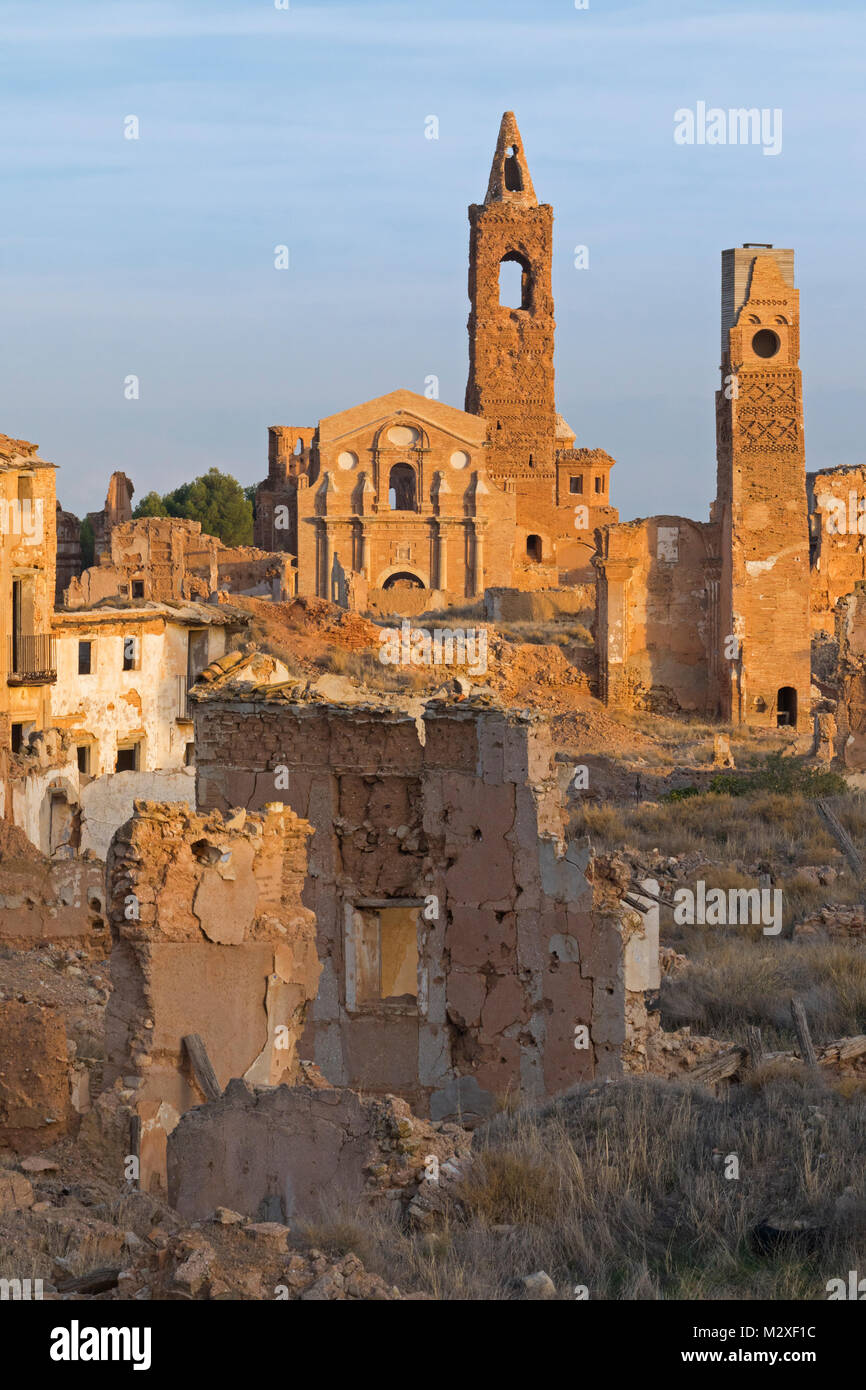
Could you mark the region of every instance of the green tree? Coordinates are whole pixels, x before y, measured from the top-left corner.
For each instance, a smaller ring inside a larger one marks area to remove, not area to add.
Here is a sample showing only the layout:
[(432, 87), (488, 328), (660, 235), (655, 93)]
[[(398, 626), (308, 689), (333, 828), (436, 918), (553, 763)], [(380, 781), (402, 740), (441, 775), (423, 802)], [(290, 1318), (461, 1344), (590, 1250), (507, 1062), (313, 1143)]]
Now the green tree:
[(92, 524), (86, 516), (80, 527), (79, 536), (83, 569), (93, 566), (95, 555), (95, 538)]
[(162, 497), (155, 491), (151, 491), (134, 507), (133, 516), (137, 518), (144, 517), (164, 517), (169, 515)]
[(162, 500), (168, 515), (199, 521), (204, 532), (218, 537), (227, 545), (251, 545), (253, 536), (253, 512), (252, 505), (237, 480), (212, 467), (207, 473), (165, 495)]

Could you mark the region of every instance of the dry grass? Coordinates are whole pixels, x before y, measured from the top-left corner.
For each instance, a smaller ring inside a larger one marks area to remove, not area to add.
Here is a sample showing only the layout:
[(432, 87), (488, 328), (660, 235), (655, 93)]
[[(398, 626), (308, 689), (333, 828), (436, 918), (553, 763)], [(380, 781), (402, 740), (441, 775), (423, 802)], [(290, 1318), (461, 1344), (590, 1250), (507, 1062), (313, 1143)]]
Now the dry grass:
[(789, 1005), (793, 993), (802, 999), (816, 1045), (866, 1032), (866, 951), (857, 942), (812, 940), (791, 942), (774, 938), (747, 938), (739, 927), (722, 934), (717, 928), (685, 928), (682, 942), (691, 963), (681, 974), (663, 979), (660, 997), (663, 1026), (670, 1029), (687, 1024), (700, 1032), (745, 1042), (745, 1029), (751, 1024), (761, 1027), (769, 1050), (791, 1050), (795, 1045)]
[(525, 643), (566, 647), (573, 644), (584, 646), (592, 646), (594, 640), (590, 629), (585, 622), (577, 621), (572, 613), (556, 619), (540, 622), (529, 621), (501, 622), (496, 625), (496, 631), (505, 640), (512, 643)]
[[(506, 1299), (516, 1296), (515, 1280), (542, 1268), (553, 1278), (562, 1299), (574, 1298), (576, 1286), (586, 1286), (590, 1299), (826, 1298), (826, 1281), (866, 1265), (866, 1177), (861, 1160), (866, 1136), (866, 1099), (860, 1090), (848, 1097), (796, 1077), (774, 1077), (759, 1087), (735, 1087), (721, 1101), (698, 1089), (646, 1079), (582, 1086), (541, 1108), (500, 1116), (478, 1135), (479, 1165), (462, 1187), (463, 1206), (436, 1235), (416, 1236), (381, 1218), (363, 1224), (374, 1244), (369, 1266), (403, 1288), (420, 1287), (439, 1299)], [(777, 1215), (813, 1218), (822, 1225), (815, 1250), (761, 1255), (754, 1251), (749, 1235), (757, 1223)], [(740, 1177), (726, 1180), (723, 1159), (736, 1154)], [(848, 1188), (847, 1209), (835, 1205)]]
[[(670, 856), (701, 850), (710, 858), (749, 863), (765, 860), (776, 866), (832, 863), (838, 856), (836, 846), (819, 817), (812, 799), (796, 793), (761, 792), (747, 796), (702, 794), (679, 801), (622, 805), (586, 803), (575, 808), (568, 827), (571, 835), (589, 835), (594, 848), (607, 853), (627, 846), (642, 851), (660, 850)], [(836, 799), (833, 807), (854, 841), (866, 842), (866, 798), (859, 794)]]
[(315, 658), (314, 665), (323, 672), (346, 676), (375, 691), (386, 692), (421, 693), (444, 679), (441, 667), (432, 672), (429, 668), (387, 665), (380, 662), (378, 651), (362, 649), (353, 651), (335, 647), (330, 647)]

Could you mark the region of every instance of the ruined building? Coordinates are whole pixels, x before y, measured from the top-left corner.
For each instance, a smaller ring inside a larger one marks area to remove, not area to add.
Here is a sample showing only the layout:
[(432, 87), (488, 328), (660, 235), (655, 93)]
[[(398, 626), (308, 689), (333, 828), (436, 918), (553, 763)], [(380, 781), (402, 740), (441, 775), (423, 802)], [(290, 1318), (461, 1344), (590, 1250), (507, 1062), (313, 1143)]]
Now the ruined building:
[(87, 518), (93, 533), (94, 556), (97, 560), (110, 547), (111, 534), (115, 526), (133, 520), (132, 499), (135, 489), (130, 479), (123, 472), (115, 471), (110, 477), (105, 503), (101, 511), (88, 513)]
[(139, 1077), (135, 1107), (141, 1125), (140, 1152), (143, 1189), (163, 1185), (166, 1139), (183, 1112), (205, 1098), (190, 1071), (182, 1039), (195, 1033), (203, 1038), (220, 1089), (234, 1076), (269, 1085), (298, 1078), (297, 1043), (309, 999), (314, 995), (319, 976), (313, 915), (300, 903), (310, 826), (279, 804), (259, 815), (197, 816), (184, 806), (138, 802), (133, 816), (115, 836), (107, 866), (108, 906), (114, 942), (111, 959), (113, 990), (106, 1020), (107, 1083), (130, 1073)]
[(16, 752), (31, 731), (45, 728), (49, 722), (51, 687), (56, 679), (55, 643), (51, 628), (55, 589), (56, 518), (55, 466), (39, 457), (37, 445), (0, 435), (0, 733), (4, 747)]
[(288, 555), (262, 552), (252, 547), (224, 545), (217, 537), (202, 532), (200, 522), (181, 518), (145, 517), (118, 522), (108, 530), (96, 564), (71, 581), (63, 595), (63, 607), (76, 610), (105, 600), (145, 599), (161, 602), (207, 599), (220, 590), (257, 594), (279, 600), (289, 598), (294, 591), (294, 570)]
[[(269, 471), (256, 496), (256, 544), (268, 549), (283, 549), (298, 558), (298, 593), (326, 597), (349, 607), (376, 607), (384, 589), (399, 606), (398, 589), (416, 589), (424, 596), (408, 600), (414, 610), (481, 597), (485, 587), (512, 586), (528, 588), (591, 576), (594, 527), (617, 518), (609, 499), (611, 458), (601, 450), (576, 449), (574, 432), (556, 411), (554, 392), (554, 316), (551, 286), (553, 208), (536, 200), (516, 120), (510, 111), (503, 116), (485, 202), (470, 208), (469, 373), (464, 412), (406, 390), (395, 391), (322, 420), (316, 427), (276, 426), (269, 430)], [(510, 303), (508, 274), (519, 273), (519, 290)]]
[(555, 776), (548, 727), (541, 720), (471, 698), (458, 704), (429, 701), (417, 715), (393, 706), (298, 701), (292, 687), (230, 681), (199, 686), (193, 697), (196, 724), (197, 802), (203, 813), (257, 810), (279, 799), (314, 826), (303, 901), (315, 914), (322, 974), (299, 1054), (315, 1062), (331, 1083), (402, 1096), (432, 1119), (489, 1112), (496, 1097), (518, 1090), (528, 1097), (560, 1092), (581, 1079), (618, 1075), (625, 1040), (626, 990), (642, 991), (657, 982), (638, 964), (637, 935), (642, 942), (650, 971), (654, 957), (637, 928), (626, 929), (621, 900), (625, 883), (607, 883), (597, 862), (589, 880), (589, 851), (567, 841), (563, 832), (563, 799)]

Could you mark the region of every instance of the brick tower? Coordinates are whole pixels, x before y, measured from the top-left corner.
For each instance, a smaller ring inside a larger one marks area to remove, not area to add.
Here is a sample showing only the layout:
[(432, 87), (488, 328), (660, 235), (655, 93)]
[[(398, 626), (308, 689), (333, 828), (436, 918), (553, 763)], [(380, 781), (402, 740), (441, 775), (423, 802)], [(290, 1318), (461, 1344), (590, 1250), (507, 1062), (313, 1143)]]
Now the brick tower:
[[(553, 207), (537, 203), (514, 113), (503, 114), (484, 205), (470, 205), (469, 321), (469, 372), (465, 402), (465, 411), (486, 417), (489, 427), (487, 470), (492, 480), (501, 485), (513, 480), (517, 498), (517, 521), (535, 531), (539, 505), (552, 507), (555, 481), (554, 316), (551, 281)], [(500, 302), (502, 265), (515, 262), (520, 268), (519, 307)]]
[(799, 366), (799, 293), (794, 287), (793, 251), (748, 245), (722, 252), (722, 386), (717, 395), (717, 497), (712, 516), (721, 526), (721, 567), (718, 599), (719, 711), (724, 719), (755, 724), (808, 727), (810, 703), (809, 545), (801, 377)]

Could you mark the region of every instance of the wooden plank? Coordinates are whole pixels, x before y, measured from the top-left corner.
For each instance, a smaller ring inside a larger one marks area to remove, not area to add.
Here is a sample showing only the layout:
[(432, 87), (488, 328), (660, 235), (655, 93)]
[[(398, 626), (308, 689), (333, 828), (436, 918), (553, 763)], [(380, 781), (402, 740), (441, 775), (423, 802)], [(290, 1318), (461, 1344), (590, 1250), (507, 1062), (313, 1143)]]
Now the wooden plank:
[(866, 1035), (857, 1035), (857, 1036), (832, 1042), (821, 1049), (818, 1054), (819, 1065), (832, 1065), (839, 1062), (853, 1059), (866, 1053)]
[(853, 841), (838, 819), (826, 800), (818, 799), (815, 804), (820, 815), (845, 857), (854, 874), (859, 877), (863, 875), (864, 869), (863, 861)]
[(221, 1099), (222, 1092), (202, 1038), (197, 1033), (183, 1036), (182, 1041), (190, 1061), (195, 1079), (207, 1100), (211, 1101)]
[(662, 892), (657, 895), (653, 893), (643, 886), (641, 882), (635, 879), (630, 879), (630, 890), (654, 903), (675, 907), (677, 905), (673, 897)]
[(84, 1275), (61, 1282), (56, 1285), (58, 1293), (65, 1294), (73, 1293), (82, 1294), (95, 1294), (107, 1291), (116, 1287), (120, 1272), (120, 1268), (98, 1268)]
[(653, 910), (652, 904), (643, 903), (639, 902), (627, 893), (622, 899), (623, 904), (644, 915)]
[(746, 1049), (741, 1047), (735, 1047), (700, 1065), (688, 1073), (688, 1079), (708, 1086), (735, 1075), (740, 1069), (747, 1055)]
[(764, 1061), (765, 1056), (761, 1031), (758, 1027), (751, 1025), (747, 1029), (747, 1042), (750, 1064), (753, 1069), (759, 1067)]
[(800, 1056), (810, 1069), (814, 1071), (818, 1071), (818, 1064), (808, 1025), (805, 1009), (799, 997), (793, 996), (791, 1002), (791, 1012), (794, 1026), (800, 1050)]

